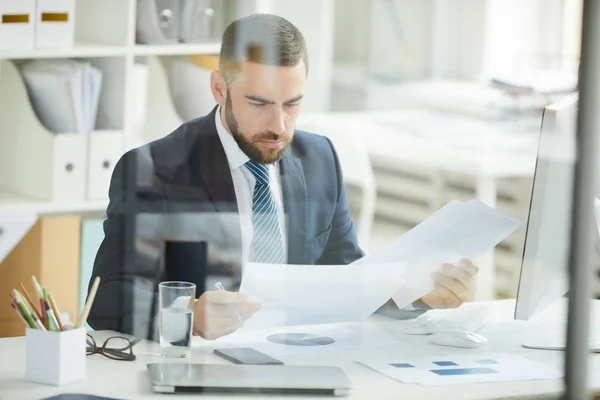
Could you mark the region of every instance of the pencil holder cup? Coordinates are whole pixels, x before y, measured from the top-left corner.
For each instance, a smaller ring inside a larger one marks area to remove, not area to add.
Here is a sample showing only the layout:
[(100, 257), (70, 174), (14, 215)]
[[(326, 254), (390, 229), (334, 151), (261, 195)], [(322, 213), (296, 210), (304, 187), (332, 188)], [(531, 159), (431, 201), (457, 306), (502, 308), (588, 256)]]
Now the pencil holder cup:
[(60, 386), (85, 380), (86, 352), (86, 328), (81, 328), (59, 332), (28, 329), (26, 331), (26, 380), (51, 385)]

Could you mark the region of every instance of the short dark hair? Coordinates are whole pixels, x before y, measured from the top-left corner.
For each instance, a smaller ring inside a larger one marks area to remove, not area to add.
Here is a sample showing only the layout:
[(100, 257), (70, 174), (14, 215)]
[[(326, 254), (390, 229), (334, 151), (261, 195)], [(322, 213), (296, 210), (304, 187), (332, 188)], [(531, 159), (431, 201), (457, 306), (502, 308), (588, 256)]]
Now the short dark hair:
[(308, 74), (308, 54), (305, 40), (301, 32), (289, 21), (279, 16), (271, 14), (253, 14), (233, 21), (226, 29), (223, 35), (219, 61), (219, 68), (225, 79), (229, 83), (235, 73), (239, 72), (243, 61), (247, 61), (276, 66), (294, 66), (303, 60)]

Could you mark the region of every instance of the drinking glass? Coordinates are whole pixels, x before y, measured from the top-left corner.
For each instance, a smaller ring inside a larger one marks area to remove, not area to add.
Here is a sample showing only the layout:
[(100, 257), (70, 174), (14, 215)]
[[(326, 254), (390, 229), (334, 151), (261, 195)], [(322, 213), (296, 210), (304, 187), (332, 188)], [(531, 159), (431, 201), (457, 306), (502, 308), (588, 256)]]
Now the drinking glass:
[(162, 350), (162, 356), (172, 358), (183, 358), (190, 357), (191, 353), (191, 348), (192, 330), (194, 318), (194, 310), (196, 285), (190, 282), (171, 281), (159, 283), (159, 339)]

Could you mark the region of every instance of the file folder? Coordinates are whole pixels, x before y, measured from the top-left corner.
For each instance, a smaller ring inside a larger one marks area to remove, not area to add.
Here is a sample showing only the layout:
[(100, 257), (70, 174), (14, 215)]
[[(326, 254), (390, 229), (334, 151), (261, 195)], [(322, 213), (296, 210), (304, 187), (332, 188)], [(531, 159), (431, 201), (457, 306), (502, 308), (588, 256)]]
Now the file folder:
[(22, 72), (32, 104), (40, 121), (46, 128), (55, 133), (87, 132), (94, 129), (96, 120), (102, 81), (102, 74), (100, 70), (94, 67), (90, 63), (65, 59), (52, 61), (44, 60), (31, 61), (22, 68)]

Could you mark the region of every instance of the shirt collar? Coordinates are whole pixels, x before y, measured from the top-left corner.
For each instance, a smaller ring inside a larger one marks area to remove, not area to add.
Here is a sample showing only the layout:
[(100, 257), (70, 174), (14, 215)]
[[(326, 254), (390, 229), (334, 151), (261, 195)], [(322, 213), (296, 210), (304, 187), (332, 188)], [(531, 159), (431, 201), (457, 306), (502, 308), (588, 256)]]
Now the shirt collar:
[(219, 106), (215, 115), (215, 123), (218, 134), (226, 155), (230, 169), (230, 170), (234, 170), (244, 165), (249, 161), (249, 157), (241, 150), (233, 137), (225, 128), (221, 119), (221, 107)]

